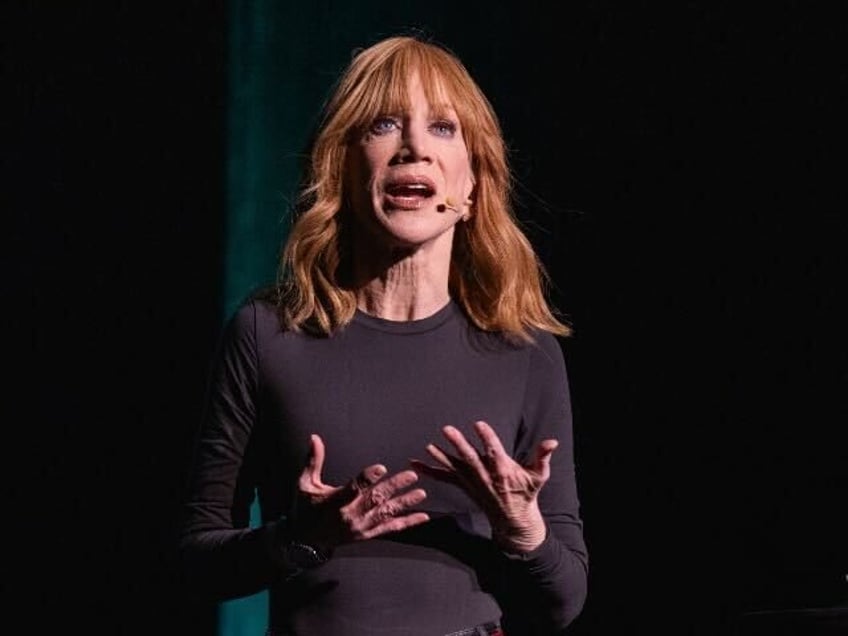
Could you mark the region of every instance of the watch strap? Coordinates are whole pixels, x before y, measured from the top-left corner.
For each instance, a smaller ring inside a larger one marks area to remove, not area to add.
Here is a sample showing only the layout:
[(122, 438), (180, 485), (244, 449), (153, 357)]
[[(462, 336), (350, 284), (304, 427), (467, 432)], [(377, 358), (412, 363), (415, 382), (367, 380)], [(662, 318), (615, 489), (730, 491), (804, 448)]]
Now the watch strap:
[(290, 540), (284, 547), (286, 561), (298, 569), (309, 569), (317, 567), (326, 563), (329, 559), (329, 555), (314, 546), (298, 541)]

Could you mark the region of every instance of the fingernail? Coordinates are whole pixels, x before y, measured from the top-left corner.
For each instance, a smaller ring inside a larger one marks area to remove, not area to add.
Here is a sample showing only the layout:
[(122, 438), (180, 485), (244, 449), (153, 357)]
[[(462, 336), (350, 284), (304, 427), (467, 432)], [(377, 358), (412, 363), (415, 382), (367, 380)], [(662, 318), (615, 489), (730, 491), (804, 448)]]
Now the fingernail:
[(381, 477), (387, 473), (387, 468), (384, 466), (380, 465), (376, 467), (375, 466), (374, 472), (377, 477)]

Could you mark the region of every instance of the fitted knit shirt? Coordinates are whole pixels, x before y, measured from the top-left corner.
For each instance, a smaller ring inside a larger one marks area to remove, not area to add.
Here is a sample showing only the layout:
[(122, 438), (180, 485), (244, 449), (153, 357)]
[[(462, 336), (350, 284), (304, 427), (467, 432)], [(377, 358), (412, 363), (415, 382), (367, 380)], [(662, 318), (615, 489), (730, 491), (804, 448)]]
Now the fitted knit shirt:
[[(586, 593), (587, 559), (577, 496), (569, 391), (564, 357), (557, 338), (545, 332), (534, 332), (535, 343), (518, 344), (473, 326), (454, 301), (426, 319), (396, 322), (357, 312), (351, 323), (328, 337), (282, 329), (276, 308), (260, 299), (245, 303), (226, 324), (217, 354), (197, 443), (181, 541), (192, 586), (200, 593), (222, 601), (269, 589), (269, 626), (275, 635), (436, 636), (490, 621), (501, 621), (507, 635), (558, 634), (580, 613)], [(440, 431), (448, 423), (459, 429), (471, 443), (483, 448), (471, 425), (478, 420), (488, 421), (516, 462), (532, 462), (538, 442), (552, 437), (560, 442), (551, 459), (551, 476), (538, 495), (547, 530), (546, 539), (533, 553), (509, 554), (496, 547), (486, 515), (460, 488), (422, 475), (416, 486), (425, 489), (428, 497), (414, 509), (429, 513), (431, 520), (408, 530), (338, 546), (327, 564), (292, 576), (275, 556), (309, 451), (310, 434), (320, 434), (326, 447), (323, 482), (342, 487), (367, 466), (381, 462), (392, 473), (410, 468), (410, 457), (432, 462), (424, 450), (429, 442), (454, 452)], [(251, 527), (249, 510), (257, 496), (262, 522)]]

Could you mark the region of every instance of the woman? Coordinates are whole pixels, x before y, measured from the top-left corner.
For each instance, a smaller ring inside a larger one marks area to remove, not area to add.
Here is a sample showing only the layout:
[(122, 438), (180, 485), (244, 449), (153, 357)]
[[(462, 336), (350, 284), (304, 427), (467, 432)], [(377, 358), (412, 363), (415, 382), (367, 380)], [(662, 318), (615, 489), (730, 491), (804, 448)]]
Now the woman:
[[(575, 482), (570, 408), (564, 358), (555, 336), (569, 333), (543, 300), (541, 266), (509, 212), (510, 179), (501, 132), (491, 106), (459, 60), (439, 46), (410, 37), (392, 37), (360, 52), (342, 75), (326, 108), (312, 151), (298, 212), (281, 259), (281, 281), (272, 292), (246, 302), (227, 325), (212, 382), (198, 446), (182, 542), (193, 583), (222, 600), (269, 589), (271, 634), (420, 635), (503, 633), (518, 635), (559, 633), (579, 614), (585, 597), (587, 562)], [(262, 527), (248, 528), (248, 510), (255, 491), (262, 511)]]

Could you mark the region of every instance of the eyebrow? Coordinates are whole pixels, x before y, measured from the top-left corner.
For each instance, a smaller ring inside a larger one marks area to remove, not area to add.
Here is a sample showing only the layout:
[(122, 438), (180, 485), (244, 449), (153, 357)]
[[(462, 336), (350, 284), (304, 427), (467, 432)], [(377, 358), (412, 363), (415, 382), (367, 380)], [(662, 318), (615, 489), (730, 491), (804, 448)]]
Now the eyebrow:
[[(449, 103), (439, 103), (437, 104), (431, 105), (427, 113), (428, 117), (441, 116), (450, 114), (456, 116), (458, 119), (458, 112), (454, 106)], [(397, 109), (388, 109), (377, 112), (372, 118), (375, 119), (382, 117), (403, 117), (403, 115), (409, 112), (409, 109), (403, 108), (399, 108)]]
[(439, 104), (437, 105), (431, 105), (426, 114), (427, 118), (431, 120), (435, 119), (444, 118), (459, 121), (459, 115), (455, 108), (454, 108), (448, 104)]

